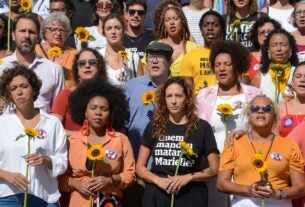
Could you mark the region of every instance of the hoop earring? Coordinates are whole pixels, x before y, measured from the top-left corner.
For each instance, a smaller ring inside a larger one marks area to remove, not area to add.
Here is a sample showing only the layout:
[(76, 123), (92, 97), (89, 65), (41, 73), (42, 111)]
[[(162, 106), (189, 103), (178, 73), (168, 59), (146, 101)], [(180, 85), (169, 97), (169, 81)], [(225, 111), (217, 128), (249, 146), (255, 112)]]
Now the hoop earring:
[(114, 136), (116, 132), (112, 126), (112, 123), (109, 121), (107, 124), (106, 129), (106, 133), (110, 136)]
[(271, 59), (270, 50), (269, 52), (268, 50), (268, 57), (270, 61)]
[(87, 119), (85, 119), (82, 126), (81, 130), (81, 134), (84, 136), (89, 136), (90, 132), (89, 127), (89, 123)]

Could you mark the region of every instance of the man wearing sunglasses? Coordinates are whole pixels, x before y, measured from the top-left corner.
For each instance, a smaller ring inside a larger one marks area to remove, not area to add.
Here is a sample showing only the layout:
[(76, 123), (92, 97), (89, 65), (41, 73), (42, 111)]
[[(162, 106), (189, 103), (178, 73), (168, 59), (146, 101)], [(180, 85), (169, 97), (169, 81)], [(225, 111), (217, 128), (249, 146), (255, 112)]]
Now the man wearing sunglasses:
[(128, 0), (126, 3), (125, 19), (127, 20), (127, 30), (125, 35), (123, 39), (123, 43), (124, 47), (139, 55), (141, 59), (143, 57), (144, 51), (148, 44), (155, 39), (152, 33), (144, 30), (143, 25), (143, 24), (145, 17), (147, 7), (145, 2), (143, 1), (145, 0)]

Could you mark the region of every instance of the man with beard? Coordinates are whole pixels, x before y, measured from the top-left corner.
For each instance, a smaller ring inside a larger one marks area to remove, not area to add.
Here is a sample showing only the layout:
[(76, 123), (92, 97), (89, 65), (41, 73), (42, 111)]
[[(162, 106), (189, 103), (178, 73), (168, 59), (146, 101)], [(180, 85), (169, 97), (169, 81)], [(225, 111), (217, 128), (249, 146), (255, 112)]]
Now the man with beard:
[(148, 44), (155, 39), (152, 33), (144, 30), (143, 25), (143, 24), (145, 17), (147, 7), (146, 3), (142, 0), (128, 0), (126, 3), (125, 19), (127, 20), (127, 31), (123, 39), (123, 43), (124, 47), (137, 54), (142, 58), (145, 50)]
[(215, 11), (211, 10), (203, 14), (200, 20), (199, 25), (204, 41), (204, 46), (195, 49), (185, 55), (182, 61), (181, 66), (180, 76), (183, 76), (191, 86), (194, 86), (194, 91), (196, 95), (200, 89), (216, 84), (216, 78), (213, 72), (210, 67), (210, 63), (209, 59), (211, 46), (213, 42), (219, 40), (223, 40), (224, 36), (225, 21), (219, 13)]
[(0, 66), (0, 74), (2, 74), (4, 70), (14, 67), (14, 65), (18, 64), (22, 65), (27, 68), (34, 71), (38, 77), (42, 82), (42, 86), (40, 90), (40, 94), (34, 104), (35, 108), (39, 108), (47, 112), (49, 112), (51, 106), (54, 100), (57, 95), (64, 87), (64, 80), (63, 69), (58, 65), (50, 61), (39, 56), (35, 52), (35, 46), (39, 41), (39, 35), (40, 27), (39, 22), (36, 15), (28, 13), (26, 13), (18, 16), (15, 23), (13, 28), (12, 37), (15, 42), (16, 46), (15, 52), (11, 55), (7, 57), (2, 59), (3, 62)]

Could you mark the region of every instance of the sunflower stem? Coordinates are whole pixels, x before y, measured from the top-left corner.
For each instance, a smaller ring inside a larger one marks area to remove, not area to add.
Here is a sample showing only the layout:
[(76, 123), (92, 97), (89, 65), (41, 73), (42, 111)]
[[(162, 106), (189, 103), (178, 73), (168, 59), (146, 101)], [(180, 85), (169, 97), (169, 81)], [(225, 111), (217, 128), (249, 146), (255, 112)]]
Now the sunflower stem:
[[(28, 136), (27, 145), (27, 156), (31, 155), (30, 154), (30, 144), (31, 136)], [(27, 189), (24, 194), (24, 198), (23, 207), (27, 207)], [(26, 177), (28, 180), (29, 172), (29, 167), (27, 162), (26, 164)]]
[(10, 29), (11, 25), (10, 27), (11, 23), (11, 4), (12, 0), (9, 0), (9, 11), (8, 18), (7, 33), (7, 53), (11, 52), (10, 51)]
[(262, 207), (266, 206), (265, 205), (264, 198), (262, 198)]
[[(184, 153), (181, 151), (181, 152), (178, 159), (178, 164), (175, 171), (175, 176), (179, 175), (178, 174), (179, 168), (181, 163), (181, 159)], [(174, 193), (172, 193), (171, 196), (171, 207), (174, 207)]]
[(228, 138), (228, 128), (227, 121), (227, 117), (228, 116), (224, 115), (224, 123), (225, 131), (225, 135), (226, 141)]
[[(96, 163), (96, 159), (95, 161), (94, 159), (92, 168), (91, 173), (91, 178), (95, 177), (94, 176), (95, 167)], [(89, 207), (93, 207), (93, 202), (92, 195), (90, 195), (89, 200)]]

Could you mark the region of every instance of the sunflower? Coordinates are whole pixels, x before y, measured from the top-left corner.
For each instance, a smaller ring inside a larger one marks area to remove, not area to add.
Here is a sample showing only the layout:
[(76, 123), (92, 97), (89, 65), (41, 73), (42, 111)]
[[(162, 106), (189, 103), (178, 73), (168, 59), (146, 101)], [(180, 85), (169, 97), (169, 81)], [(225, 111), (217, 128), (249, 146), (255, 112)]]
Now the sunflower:
[(59, 57), (63, 52), (61, 48), (56, 46), (53, 47), (48, 50), (48, 55), (52, 57)]
[(31, 0), (21, 0), (20, 3), (21, 8), (20, 6), (20, 8), (21, 10), (26, 12), (30, 12), (32, 7), (32, 3)]
[(89, 147), (87, 153), (88, 160), (89, 159), (94, 161), (95, 160), (102, 160), (104, 157), (104, 148), (100, 145), (93, 145)]
[(76, 35), (77, 33), (78, 39), (82, 42), (87, 42), (90, 36), (90, 34), (88, 30), (86, 28), (82, 27), (77, 27), (77, 29), (75, 31)]
[(154, 102), (155, 100), (156, 95), (155, 91), (149, 90), (145, 92), (142, 94), (142, 103), (145, 105), (147, 105)]
[(128, 51), (124, 51), (120, 50), (122, 51), (118, 51), (119, 56), (121, 56), (123, 58), (127, 58), (128, 56)]
[(269, 165), (269, 162), (265, 161), (264, 162), (264, 158), (263, 154), (259, 153), (256, 153), (252, 158), (250, 163), (251, 167), (252, 167), (256, 170), (261, 173), (264, 172), (266, 172)]
[(39, 131), (34, 128), (25, 128), (24, 130), (25, 134), (31, 137), (34, 137), (39, 135)]
[(223, 114), (226, 115), (232, 115), (233, 111), (233, 109), (231, 105), (229, 104), (219, 104), (217, 108), (217, 112), (218, 111)]
[(191, 156), (197, 156), (196, 152), (195, 154), (194, 152), (192, 148), (191, 148), (189, 144), (184, 141), (182, 141), (179, 143), (182, 150), (186, 155), (190, 157)]
[(3, 63), (2, 59), (0, 59), (0, 65), (4, 64)]
[(236, 20), (232, 22), (230, 26), (234, 28), (240, 25), (241, 21), (241, 20), (237, 18)]

